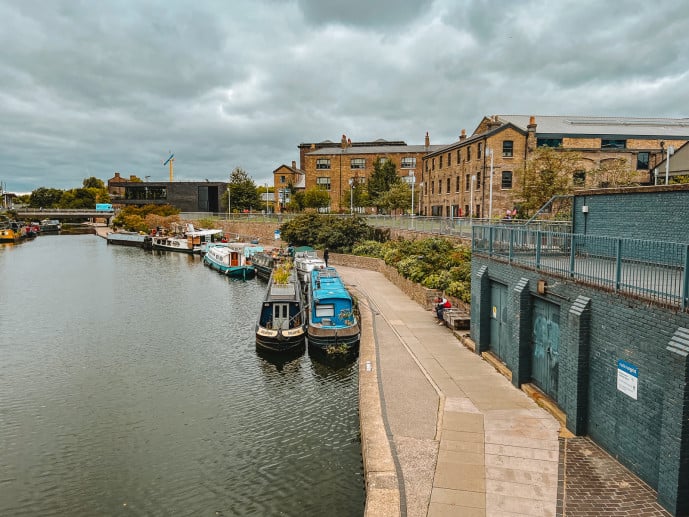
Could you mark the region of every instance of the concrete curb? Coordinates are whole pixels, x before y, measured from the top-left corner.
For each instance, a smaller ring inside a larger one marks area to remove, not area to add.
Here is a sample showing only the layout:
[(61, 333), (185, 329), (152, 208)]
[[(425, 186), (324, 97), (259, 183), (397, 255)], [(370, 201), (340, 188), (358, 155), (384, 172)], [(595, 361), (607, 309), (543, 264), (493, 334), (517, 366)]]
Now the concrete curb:
[(360, 297), (359, 304), (361, 323), (361, 335), (359, 357), (359, 402), (361, 446), (365, 480), (366, 496), (365, 517), (400, 517), (400, 496), (399, 481), (388, 435), (384, 424), (379, 385), (375, 338), (373, 328), (373, 315), (367, 299)]

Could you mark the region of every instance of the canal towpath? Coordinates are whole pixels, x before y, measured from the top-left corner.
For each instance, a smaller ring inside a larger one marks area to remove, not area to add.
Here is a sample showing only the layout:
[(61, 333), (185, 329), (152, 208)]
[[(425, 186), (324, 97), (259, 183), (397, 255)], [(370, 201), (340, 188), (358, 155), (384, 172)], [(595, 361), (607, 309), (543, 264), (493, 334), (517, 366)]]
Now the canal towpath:
[(366, 481), (366, 516), (438, 517), (447, 516), (479, 517), (488, 516), (616, 516), (626, 515), (669, 516), (656, 502), (655, 492), (586, 437), (573, 437), (554, 415), (540, 406), (522, 390), (516, 388), (495, 366), (472, 351), (473, 345), (467, 333), (461, 335), (438, 323), (434, 313), (415, 302), (379, 272), (337, 265), (337, 270), (358, 297), (361, 310), (362, 330), (359, 367), (361, 437)]

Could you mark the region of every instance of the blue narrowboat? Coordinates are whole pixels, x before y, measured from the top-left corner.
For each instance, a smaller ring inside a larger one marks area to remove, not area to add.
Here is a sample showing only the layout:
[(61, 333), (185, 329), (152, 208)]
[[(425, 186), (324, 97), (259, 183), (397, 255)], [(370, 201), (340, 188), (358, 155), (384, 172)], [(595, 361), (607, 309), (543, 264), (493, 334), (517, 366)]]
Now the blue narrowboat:
[(352, 351), (358, 348), (360, 337), (360, 327), (356, 314), (356, 308), (352, 297), (345, 287), (335, 268), (330, 267), (311, 270), (308, 292), (309, 319), (307, 333), (309, 347), (320, 349), (326, 352), (333, 351)]

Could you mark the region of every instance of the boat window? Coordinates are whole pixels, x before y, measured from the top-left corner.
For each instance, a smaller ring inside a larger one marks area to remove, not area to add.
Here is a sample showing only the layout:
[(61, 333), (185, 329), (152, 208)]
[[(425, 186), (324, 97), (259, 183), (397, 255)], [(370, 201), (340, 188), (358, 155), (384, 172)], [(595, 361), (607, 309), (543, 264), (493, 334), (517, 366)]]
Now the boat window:
[(318, 317), (334, 317), (334, 304), (325, 304), (323, 305), (315, 305), (315, 315)]

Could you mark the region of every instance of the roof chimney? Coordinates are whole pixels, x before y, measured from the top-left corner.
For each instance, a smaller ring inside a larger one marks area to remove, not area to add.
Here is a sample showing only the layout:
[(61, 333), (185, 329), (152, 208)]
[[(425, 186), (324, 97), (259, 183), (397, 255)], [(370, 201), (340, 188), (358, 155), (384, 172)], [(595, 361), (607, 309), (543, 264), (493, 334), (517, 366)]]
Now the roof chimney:
[(347, 146), (347, 138), (345, 134), (343, 134), (341, 140), (341, 145), (342, 149), (345, 149)]
[(293, 160), (292, 163), (292, 168), (295, 169), (296, 169), (296, 161)]
[(535, 129), (536, 125), (536, 121), (535, 116), (531, 115), (529, 121), (529, 125), (526, 127), (530, 128), (532, 125)]
[(461, 141), (465, 140), (466, 138), (466, 130), (464, 129), (462, 129), (461, 132), (459, 139)]
[(120, 178), (120, 174), (119, 172), (115, 172), (115, 178)]
[(428, 131), (427, 131), (425, 135), (425, 142), (424, 144), (427, 151), (430, 147), (430, 139)]

